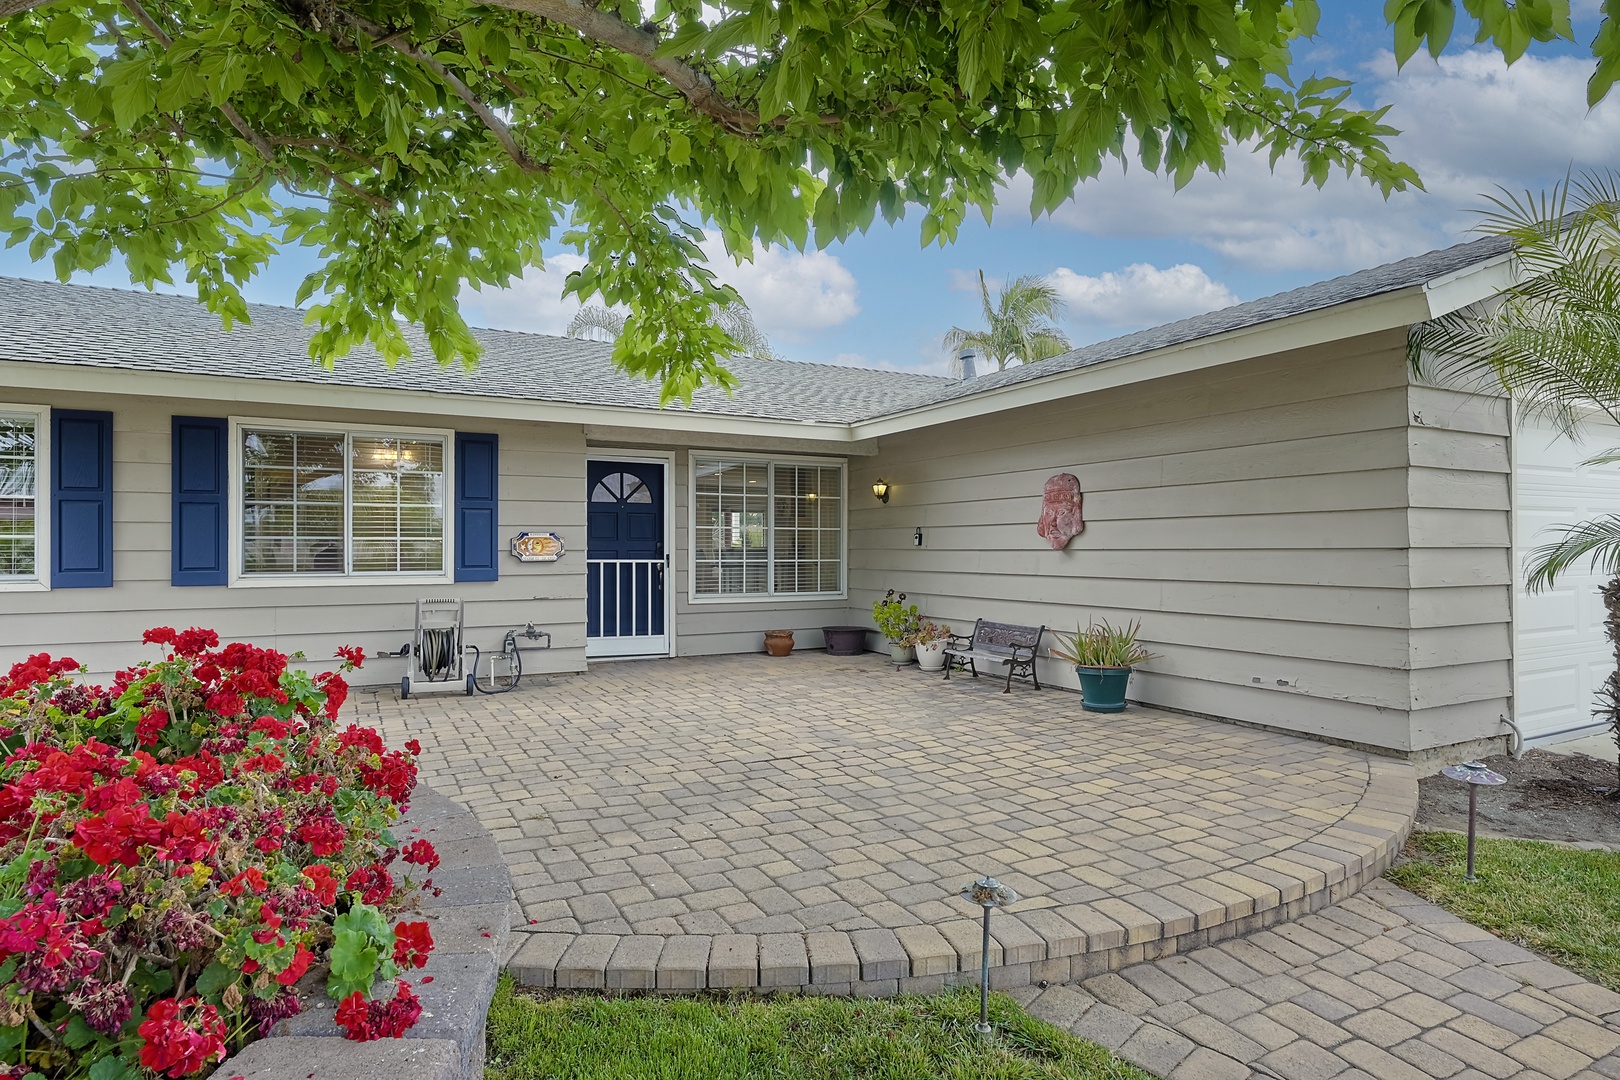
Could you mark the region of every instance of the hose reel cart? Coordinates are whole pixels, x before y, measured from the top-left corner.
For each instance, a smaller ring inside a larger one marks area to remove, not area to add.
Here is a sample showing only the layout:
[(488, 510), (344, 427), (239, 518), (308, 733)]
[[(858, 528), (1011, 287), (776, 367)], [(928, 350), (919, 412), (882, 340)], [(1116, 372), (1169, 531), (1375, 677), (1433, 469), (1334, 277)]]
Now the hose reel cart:
[(471, 696), (474, 692), (474, 650), (464, 642), (464, 603), (461, 599), (430, 598), (416, 600), (414, 637), (411, 643), (407, 674), (401, 680), (401, 696), (407, 700), (412, 694), (458, 692)]

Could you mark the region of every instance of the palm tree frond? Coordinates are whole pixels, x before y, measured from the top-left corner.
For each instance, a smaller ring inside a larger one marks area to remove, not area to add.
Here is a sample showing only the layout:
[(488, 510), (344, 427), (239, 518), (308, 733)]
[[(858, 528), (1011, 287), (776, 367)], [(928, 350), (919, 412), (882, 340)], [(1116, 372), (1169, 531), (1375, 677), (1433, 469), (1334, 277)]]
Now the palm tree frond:
[(993, 301), (983, 269), (979, 273), (982, 312), (986, 325), (985, 329), (971, 331), (955, 326), (943, 338), (944, 347), (954, 353), (971, 346), (1002, 370), (1011, 362), (1032, 363), (1059, 355), (1071, 348), (1066, 335), (1051, 321), (1060, 317), (1067, 306), (1054, 286), (1044, 278), (1031, 275), (1018, 276), (1006, 282)]
[(1611, 576), (1620, 575), (1620, 515), (1606, 515), (1589, 521), (1554, 526), (1553, 530), (1561, 534), (1563, 538), (1530, 551), (1526, 563), (1528, 592), (1539, 592), (1551, 587), (1559, 576), (1573, 564), (1588, 558), (1593, 569)]
[(586, 305), (576, 312), (566, 331), (567, 337), (599, 341), (613, 341), (622, 333), (626, 322), (625, 314), (597, 305)]

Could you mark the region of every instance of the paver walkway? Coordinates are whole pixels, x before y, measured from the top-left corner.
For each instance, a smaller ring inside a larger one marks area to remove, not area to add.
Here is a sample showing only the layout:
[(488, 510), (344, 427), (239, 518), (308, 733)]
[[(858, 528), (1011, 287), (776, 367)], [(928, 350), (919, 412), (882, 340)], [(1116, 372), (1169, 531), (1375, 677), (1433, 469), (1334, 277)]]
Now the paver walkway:
[(608, 664), (500, 696), (399, 699), (389, 690), (350, 699), (395, 742), (422, 740), (425, 781), (472, 808), (505, 851), (531, 938), (512, 965), (519, 977), (543, 985), (648, 987), (806, 986), (835, 993), (933, 989), (979, 968), (978, 912), (955, 895), (965, 883), (987, 872), (1010, 884), (1025, 898), (997, 923), (991, 952), (998, 986), (1068, 980), (1227, 937), (1317, 909), (1379, 875), (1398, 849), (1415, 809), (1416, 788), (1407, 765), (1302, 738), (1140, 708), (1108, 717), (1083, 713), (1074, 694), (1021, 688), (1005, 695), (994, 680), (942, 679), (894, 669), (879, 656), (836, 658), (815, 651), (777, 660), (758, 655)]
[(1286, 1080), (1486, 1080), (1617, 1080), (1620, 1076), (1620, 997), (1385, 882), (1378, 881), (1333, 907), (1246, 937), (1069, 985), (1013, 991), (1035, 1014), (1105, 1046), (1169, 1080), (1244, 1080), (1253, 1076)]

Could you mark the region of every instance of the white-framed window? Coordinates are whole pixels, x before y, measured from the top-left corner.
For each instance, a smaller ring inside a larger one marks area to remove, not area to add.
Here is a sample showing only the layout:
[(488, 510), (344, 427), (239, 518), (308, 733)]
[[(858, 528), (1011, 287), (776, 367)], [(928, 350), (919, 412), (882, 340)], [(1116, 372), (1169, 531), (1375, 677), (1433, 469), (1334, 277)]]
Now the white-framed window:
[(232, 419), (234, 513), (238, 539), (233, 554), (238, 582), (371, 578), (448, 579), (453, 538), (447, 521), (453, 433), (268, 420)]
[(0, 404), (0, 588), (47, 588), (49, 540), (49, 409), (42, 407)]
[(775, 459), (741, 455), (692, 455), (693, 550), (692, 593), (694, 599), (769, 597), (838, 597), (845, 591), (845, 472), (843, 462), (812, 459)]

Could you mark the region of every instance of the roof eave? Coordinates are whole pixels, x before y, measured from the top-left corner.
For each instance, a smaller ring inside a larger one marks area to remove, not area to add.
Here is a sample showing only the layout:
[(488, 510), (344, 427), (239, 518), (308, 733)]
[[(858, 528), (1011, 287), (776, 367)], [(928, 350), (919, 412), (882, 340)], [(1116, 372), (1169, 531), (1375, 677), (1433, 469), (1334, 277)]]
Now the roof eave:
[(313, 382), (160, 372), (140, 369), (69, 365), (24, 361), (3, 361), (4, 381), (13, 392), (30, 390), (154, 397), (206, 402), (217, 410), (238, 406), (258, 408), (268, 405), (371, 411), (420, 416), (427, 413), (454, 419), (509, 420), (584, 426), (626, 427), (637, 416), (655, 417), (664, 430), (695, 434), (797, 439), (841, 446), (855, 441), (850, 425), (844, 423), (732, 416), (683, 410), (576, 404), (478, 394), (435, 394), (428, 391), (341, 385)]
[(1427, 282), (1361, 299), (1292, 315), (1019, 383), (855, 423), (853, 429), (855, 439), (877, 438), (949, 422), (1233, 363), (1243, 360), (1411, 325), (1433, 317)]

